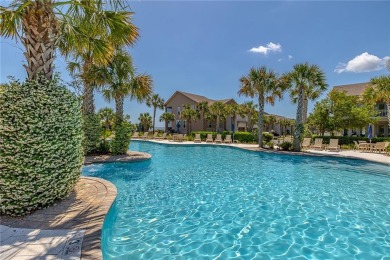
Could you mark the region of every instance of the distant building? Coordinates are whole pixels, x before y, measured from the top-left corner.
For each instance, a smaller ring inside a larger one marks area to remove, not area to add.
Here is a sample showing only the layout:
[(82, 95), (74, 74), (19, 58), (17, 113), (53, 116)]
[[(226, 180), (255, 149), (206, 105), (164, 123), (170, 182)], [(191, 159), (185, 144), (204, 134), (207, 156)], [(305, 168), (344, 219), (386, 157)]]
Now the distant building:
[[(180, 118), (180, 114), (183, 109), (183, 105), (190, 105), (192, 109), (196, 109), (197, 105), (202, 102), (207, 101), (209, 106), (218, 101), (227, 104), (237, 104), (235, 100), (231, 98), (220, 100), (216, 100), (208, 98), (204, 96), (188, 93), (180, 91), (176, 91), (165, 103), (165, 111), (175, 114), (175, 121), (169, 122), (168, 127), (165, 131), (171, 131), (183, 133), (187, 133), (187, 121)], [(248, 126), (248, 122), (247, 117), (243, 118), (238, 115), (237, 114), (235, 122), (233, 122), (231, 117), (221, 120), (220, 125), (220, 131), (232, 131), (234, 126), (234, 131), (246, 131)], [(212, 121), (203, 118), (197, 120), (192, 122), (192, 131), (215, 131), (216, 123)], [(283, 130), (289, 132), (277, 123), (273, 124), (273, 130), (268, 127), (267, 131), (272, 131), (278, 134), (282, 134)], [(278, 119), (283, 117), (273, 115)], [(254, 128), (258, 127), (256, 125)]]
[[(387, 116), (387, 107), (386, 103), (382, 102), (377, 102), (376, 107), (378, 111), (379, 120), (373, 125), (373, 136), (382, 137), (388, 137), (390, 133), (388, 117)], [(361, 83), (336, 86), (332, 89), (339, 91), (345, 91), (347, 95), (356, 96), (361, 96), (365, 90), (369, 86), (369, 82)], [(344, 134), (349, 136), (354, 135), (360, 136), (361, 135), (365, 135), (367, 130), (368, 126), (364, 129), (348, 129), (344, 130)]]

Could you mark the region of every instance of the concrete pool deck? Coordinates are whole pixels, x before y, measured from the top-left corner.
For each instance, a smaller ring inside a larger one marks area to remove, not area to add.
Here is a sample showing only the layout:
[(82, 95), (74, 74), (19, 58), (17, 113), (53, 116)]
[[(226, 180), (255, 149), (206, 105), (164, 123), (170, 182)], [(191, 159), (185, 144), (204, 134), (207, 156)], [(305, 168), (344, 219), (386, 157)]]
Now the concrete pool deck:
[[(104, 219), (116, 197), (117, 191), (113, 184), (100, 178), (81, 177), (73, 193), (67, 198), (55, 205), (38, 211), (28, 216), (20, 218), (1, 216), (0, 229), (0, 259), (102, 259), (101, 244), (100, 245), (101, 231)], [(339, 157), (361, 159), (390, 165), (390, 156), (374, 153), (365, 153), (351, 150), (336, 152), (309, 150), (295, 154), (300, 155), (333, 156)], [(151, 158), (145, 153), (131, 152), (126, 156), (97, 156), (86, 158), (86, 164), (91, 163), (124, 162), (139, 161), (135, 155), (144, 156), (144, 160)], [(290, 154), (289, 152), (280, 152), (261, 149), (255, 144), (240, 144), (216, 144), (223, 146), (230, 146), (249, 150)], [(164, 140), (146, 140), (157, 143), (179, 145), (194, 145), (194, 142), (175, 142)], [(205, 142), (195, 145), (206, 145)]]

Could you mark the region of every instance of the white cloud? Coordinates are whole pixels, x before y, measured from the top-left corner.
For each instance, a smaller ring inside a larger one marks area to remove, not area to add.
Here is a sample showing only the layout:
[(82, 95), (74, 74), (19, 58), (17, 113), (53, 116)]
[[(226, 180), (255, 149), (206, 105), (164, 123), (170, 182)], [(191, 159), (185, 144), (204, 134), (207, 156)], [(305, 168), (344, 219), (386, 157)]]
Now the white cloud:
[(265, 46), (254, 47), (249, 50), (250, 52), (264, 54), (262, 55), (267, 55), (268, 53), (275, 52), (281, 52), (282, 48), (280, 44), (278, 43), (275, 44), (275, 43), (270, 42)]
[(288, 59), (292, 59), (294, 57), (292, 55), (288, 55)]
[(334, 71), (338, 73), (347, 72), (351, 72), (358, 73), (376, 71), (384, 69), (386, 65), (386, 61), (390, 59), (389, 55), (383, 58), (382, 59), (374, 55), (369, 54), (368, 52), (364, 52), (346, 63), (344, 63), (340, 62)]

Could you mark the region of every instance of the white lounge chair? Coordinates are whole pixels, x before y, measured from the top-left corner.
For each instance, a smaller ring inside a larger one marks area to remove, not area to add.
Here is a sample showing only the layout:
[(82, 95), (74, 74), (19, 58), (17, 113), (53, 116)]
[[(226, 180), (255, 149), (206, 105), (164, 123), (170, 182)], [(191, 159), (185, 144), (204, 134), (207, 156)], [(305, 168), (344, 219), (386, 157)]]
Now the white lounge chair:
[(306, 149), (310, 148), (311, 142), (311, 138), (304, 138), (304, 139), (301, 145), (302, 149)]
[(213, 143), (213, 139), (212, 134), (207, 134), (206, 143), (210, 142)]
[(215, 143), (222, 143), (222, 135), (221, 134), (217, 134), (215, 141), (214, 139)]
[(201, 138), (200, 134), (195, 134), (194, 143), (201, 143)]
[(226, 135), (224, 142), (225, 143), (232, 143), (232, 140), (231, 135)]
[(323, 145), (323, 138), (315, 138), (315, 142), (314, 143), (311, 147), (311, 148), (316, 149), (321, 149), (322, 151)]
[(327, 146), (327, 150), (331, 150), (340, 151), (339, 139), (330, 139), (329, 145)]

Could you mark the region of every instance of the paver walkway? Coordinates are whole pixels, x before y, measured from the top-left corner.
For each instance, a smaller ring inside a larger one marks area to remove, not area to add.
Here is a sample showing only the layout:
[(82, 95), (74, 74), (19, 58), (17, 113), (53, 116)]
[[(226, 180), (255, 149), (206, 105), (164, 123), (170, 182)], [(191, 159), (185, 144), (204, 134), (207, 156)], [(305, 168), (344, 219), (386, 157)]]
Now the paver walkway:
[(39, 210), (28, 216), (21, 218), (16, 218), (5, 216), (1, 216), (1, 224), (5, 226), (0, 229), (1, 243), (0, 251), (2, 260), (9, 259), (80, 259), (80, 255), (74, 254), (70, 254), (69, 250), (76, 250), (75, 244), (82, 244), (81, 253), (81, 259), (102, 259), (102, 255), (100, 242), (102, 225), (105, 217), (116, 197), (117, 191), (115, 186), (109, 182), (102, 179), (90, 177), (81, 177), (77, 184), (74, 192), (67, 198), (63, 200), (58, 204), (45, 209)]

